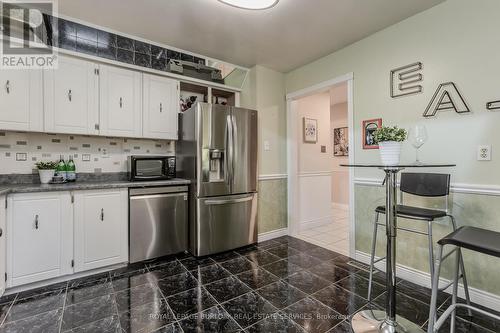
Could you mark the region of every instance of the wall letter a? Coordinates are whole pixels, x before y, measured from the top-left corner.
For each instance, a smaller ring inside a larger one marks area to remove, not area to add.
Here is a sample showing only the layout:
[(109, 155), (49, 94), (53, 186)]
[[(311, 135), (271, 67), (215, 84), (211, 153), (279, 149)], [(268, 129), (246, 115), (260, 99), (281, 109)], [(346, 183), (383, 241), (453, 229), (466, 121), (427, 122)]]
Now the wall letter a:
[(465, 101), (459, 92), (456, 86), (453, 82), (448, 82), (440, 84), (433, 96), (423, 115), (424, 117), (428, 117), (435, 116), (438, 111), (445, 110), (453, 110), (458, 113), (466, 113), (471, 112), (467, 105)]

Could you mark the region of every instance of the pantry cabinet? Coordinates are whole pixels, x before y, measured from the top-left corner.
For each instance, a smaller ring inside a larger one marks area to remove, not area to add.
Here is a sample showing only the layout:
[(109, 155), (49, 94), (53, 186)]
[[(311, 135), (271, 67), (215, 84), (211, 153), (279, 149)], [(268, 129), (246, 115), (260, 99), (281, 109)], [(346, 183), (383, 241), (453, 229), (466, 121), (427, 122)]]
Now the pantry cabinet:
[(100, 107), (100, 134), (110, 136), (133, 137), (142, 137), (142, 74), (138, 72), (105, 65), (99, 65)]
[(98, 191), (87, 191), (75, 192), (74, 214), (75, 230), (74, 238), (75, 240), (75, 272), (88, 270), (120, 263), (128, 262), (128, 191), (124, 189), (111, 191), (106, 190)]
[(73, 230), (71, 196), (69, 192), (52, 192), (48, 193), (20, 194), (11, 195), (8, 200), (7, 239), (7, 286), (16, 286), (69, 274), (73, 272), (72, 266), (73, 252)]
[(42, 70), (10, 70), (2, 69), (0, 72), (0, 130), (7, 130), (36, 131), (43, 131), (43, 99)]
[(143, 74), (143, 96), (144, 100), (143, 115), (144, 122), (143, 125), (143, 135), (147, 138), (178, 140), (178, 124), (179, 102), (179, 81), (155, 75)]
[(7, 261), (6, 254), (6, 210), (5, 208), (6, 196), (4, 195), (0, 197), (0, 298), (4, 294), (6, 286), (6, 279), (4, 278), (6, 274), (6, 259)]
[(75, 134), (99, 134), (98, 71), (95, 63), (70, 57), (59, 57), (58, 68), (45, 71), (44, 76), (44, 108), (45, 130), (47, 132)]

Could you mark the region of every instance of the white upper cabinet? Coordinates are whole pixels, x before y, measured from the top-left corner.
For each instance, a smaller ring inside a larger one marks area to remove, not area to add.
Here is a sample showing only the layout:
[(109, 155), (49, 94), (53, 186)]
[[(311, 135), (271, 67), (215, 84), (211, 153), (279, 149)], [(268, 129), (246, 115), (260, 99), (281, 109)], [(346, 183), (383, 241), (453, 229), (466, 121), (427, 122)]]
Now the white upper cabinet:
[(44, 79), (45, 131), (58, 133), (81, 134), (99, 134), (98, 85), (97, 65), (95, 63), (70, 57), (59, 57), (58, 68), (46, 71), (44, 74)]
[(128, 262), (128, 189), (120, 189), (119, 190), (83, 191), (75, 193), (75, 204), (74, 208), (75, 224), (75, 272), (83, 271), (125, 262)]
[(179, 101), (179, 83), (178, 81), (154, 75), (144, 74), (143, 86), (144, 92), (143, 97), (144, 101), (143, 116), (143, 136), (147, 138), (178, 140), (178, 123)]
[(100, 105), (100, 134), (109, 136), (138, 137), (142, 137), (142, 74), (138, 72), (105, 65), (99, 65)]
[(69, 274), (73, 272), (71, 264), (73, 257), (73, 227), (71, 198), (69, 192), (52, 192), (48, 193), (17, 194), (9, 196), (7, 233), (7, 283), (10, 287), (43, 280)]
[(2, 69), (0, 72), (0, 129), (5, 130), (43, 131), (43, 97), (42, 74), (42, 70), (8, 70)]

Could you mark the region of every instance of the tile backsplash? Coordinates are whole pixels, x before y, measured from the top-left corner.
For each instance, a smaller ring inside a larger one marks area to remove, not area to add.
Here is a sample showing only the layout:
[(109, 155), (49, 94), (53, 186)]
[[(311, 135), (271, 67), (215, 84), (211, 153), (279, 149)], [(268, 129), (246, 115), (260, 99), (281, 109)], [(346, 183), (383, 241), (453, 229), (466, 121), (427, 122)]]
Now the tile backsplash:
[(35, 133), (0, 131), (0, 174), (29, 174), (34, 172), (36, 161), (59, 160), (60, 155), (64, 155), (65, 159), (72, 155), (76, 164), (77, 172), (87, 173), (98, 172), (127, 172), (127, 156), (132, 155), (175, 155), (175, 141), (120, 138), (76, 135)]

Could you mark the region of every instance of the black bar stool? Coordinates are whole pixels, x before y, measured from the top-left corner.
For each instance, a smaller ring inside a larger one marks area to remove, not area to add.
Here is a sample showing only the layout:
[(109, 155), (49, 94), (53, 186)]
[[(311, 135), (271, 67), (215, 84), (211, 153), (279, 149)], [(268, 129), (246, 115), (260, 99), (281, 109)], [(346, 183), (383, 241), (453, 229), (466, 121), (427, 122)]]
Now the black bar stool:
[[(401, 204), (397, 206), (396, 212), (398, 217), (424, 222), (428, 223), (427, 232), (406, 228), (397, 227), (396, 229), (417, 234), (428, 236), (429, 260), (429, 269), (432, 281), (434, 274), (434, 247), (432, 231), (433, 222), (437, 219), (447, 217), (450, 219), (453, 230), (456, 230), (456, 222), (454, 217), (448, 213), (448, 206), (450, 187), (450, 174), (425, 173), (401, 173), (400, 188), (400, 200)], [(424, 197), (445, 197), (446, 206), (444, 211), (403, 205), (403, 193)], [(376, 210), (372, 243), (369, 276), (368, 299), (371, 301), (373, 274), (376, 263), (385, 259), (385, 256), (375, 260), (375, 253), (378, 227), (381, 226), (385, 227), (385, 224), (379, 223), (379, 215), (386, 213), (386, 206), (378, 206)], [(460, 259), (461, 278), (463, 279), (466, 295), (467, 302), (470, 303), (467, 281), (462, 259)], [(444, 290), (451, 286), (451, 283), (440, 289)]]
[[(456, 308), (461, 307), (475, 311), (500, 321), (500, 316), (491, 313), (470, 305), (457, 302), (457, 297), (460, 263), (462, 261), (461, 250), (462, 248), (500, 258), (500, 233), (474, 227), (463, 226), (438, 241), (439, 246), (438, 255), (438, 259), (436, 260), (435, 273), (432, 285), (432, 293), (428, 329), (428, 333), (438, 332), (440, 327), (443, 325), (447, 318), (451, 315), (451, 319), (450, 332), (455, 332)], [(436, 320), (436, 308), (439, 277), (443, 261), (449, 257), (452, 253), (456, 254), (453, 282), (452, 304), (447, 308), (440, 318)], [(453, 250), (443, 256), (443, 248), (447, 245), (456, 246)]]

